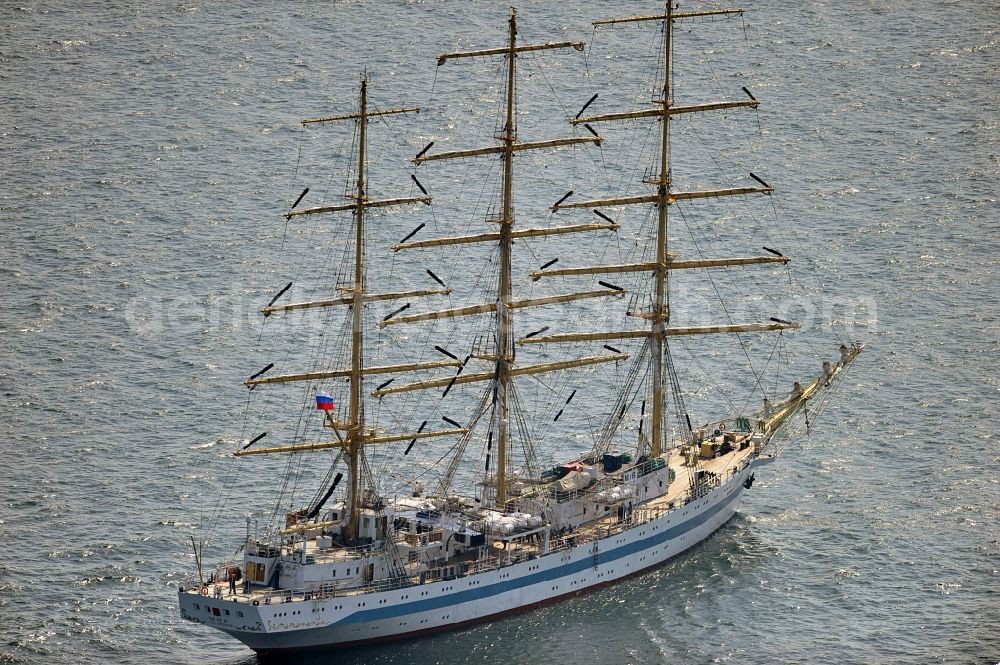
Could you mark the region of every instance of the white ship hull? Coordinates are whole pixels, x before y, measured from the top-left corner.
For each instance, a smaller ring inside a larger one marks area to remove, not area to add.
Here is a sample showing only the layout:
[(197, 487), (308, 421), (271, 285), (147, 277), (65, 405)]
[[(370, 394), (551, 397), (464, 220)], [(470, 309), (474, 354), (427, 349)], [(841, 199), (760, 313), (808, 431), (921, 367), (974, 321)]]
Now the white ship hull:
[(759, 459), (705, 495), (654, 520), (600, 539), (486, 572), (387, 591), (255, 605), (237, 600), (210, 598), (191, 591), (180, 591), (180, 607), (183, 618), (221, 629), (259, 653), (375, 643), (453, 629), (502, 617), (529, 607), (549, 603), (629, 577), (660, 564), (701, 542), (731, 519), (737, 509), (747, 478), (755, 467), (770, 460)]

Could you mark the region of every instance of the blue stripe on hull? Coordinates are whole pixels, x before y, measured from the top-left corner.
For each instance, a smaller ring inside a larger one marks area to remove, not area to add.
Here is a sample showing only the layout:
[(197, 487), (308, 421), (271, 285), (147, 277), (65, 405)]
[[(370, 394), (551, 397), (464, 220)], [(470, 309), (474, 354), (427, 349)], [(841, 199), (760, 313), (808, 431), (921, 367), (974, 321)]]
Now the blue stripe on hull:
[[(598, 554), (596, 563), (593, 556), (561, 566), (482, 587), (463, 591), (436, 598), (430, 598), (357, 612), (334, 624), (366, 623), (448, 607), (540, 583), (552, 581), (600, 565), (607, 564), (682, 536), (692, 530), (698, 528), (727, 506), (743, 489), (741, 483), (736, 489), (709, 509), (680, 524), (643, 539)], [(634, 529), (653, 526), (653, 522)]]
[[(552, 603), (623, 580), (653, 568), (704, 540), (711, 534), (707, 533), (668, 557), (652, 560), (648, 564), (629, 573), (577, 588), (572, 591), (538, 599), (529, 603), (478, 616), (472, 619), (403, 632), (362, 637), (357, 628), (367, 624), (374, 628), (379, 622), (459, 605), (465, 602), (478, 601), (532, 585), (554, 580), (595, 567), (594, 557), (588, 554), (581, 560), (483, 587), (461, 591), (437, 598), (430, 598), (361, 611), (323, 627), (303, 630), (250, 634), (229, 632), (261, 654), (302, 651), (376, 643), (453, 630), (517, 613), (531, 607)], [(713, 533), (731, 518), (743, 490), (743, 481), (751, 469), (747, 469), (735, 478), (731, 490), (711, 506), (682, 523), (633, 542), (599, 553), (597, 565), (606, 565), (681, 537), (709, 522), (723, 511), (730, 508), (733, 512), (713, 527)], [(655, 521), (631, 529), (647, 530), (655, 526)], [(593, 543), (587, 543), (581, 547), (590, 547)], [(544, 557), (532, 561), (541, 562)]]

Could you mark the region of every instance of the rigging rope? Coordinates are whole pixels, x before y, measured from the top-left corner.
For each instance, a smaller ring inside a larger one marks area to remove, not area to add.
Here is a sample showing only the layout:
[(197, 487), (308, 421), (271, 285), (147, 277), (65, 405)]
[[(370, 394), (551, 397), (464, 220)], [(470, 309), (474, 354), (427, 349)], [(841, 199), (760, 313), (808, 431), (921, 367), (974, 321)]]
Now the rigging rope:
[(643, 342), (633, 361), (630, 365), (624, 383), (618, 391), (615, 401), (596, 442), (591, 452), (599, 458), (611, 448), (613, 436), (617, 431), (629, 406), (633, 405), (638, 396), (638, 392), (635, 388), (636, 381), (641, 374), (649, 370), (650, 343), (648, 336)]

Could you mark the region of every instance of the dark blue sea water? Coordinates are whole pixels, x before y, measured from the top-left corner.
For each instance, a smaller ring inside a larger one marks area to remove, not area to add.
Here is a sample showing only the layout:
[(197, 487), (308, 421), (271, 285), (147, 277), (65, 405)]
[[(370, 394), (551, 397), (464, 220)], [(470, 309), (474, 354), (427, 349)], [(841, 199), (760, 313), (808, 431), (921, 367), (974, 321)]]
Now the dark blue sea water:
[[(424, 105), (420, 119), (380, 126), (372, 160), (385, 192), (412, 193), (405, 158), (433, 139), (441, 150), (473, 146), (461, 133), (474, 124), (493, 132), (499, 62), (435, 67), (437, 53), (502, 44), (508, 5), (496, 2), (325, 3), (136, 2), (4, 3), (0, 10), (0, 452), (0, 663), (253, 662), (253, 654), (234, 641), (178, 618), (175, 589), (194, 570), (189, 541), (218, 514), (220, 495), (230, 500), (212, 538), (213, 558), (236, 548), (257, 496), (269, 496), (274, 479), (246, 468), (236, 478), (226, 454), (244, 437), (245, 378), (264, 365), (258, 309), (290, 278), (309, 284), (310, 272), (288, 263), (290, 247), (326, 256), (322, 224), (287, 228), (280, 214), (306, 185), (317, 199), (333, 200), (343, 178), (327, 174), (351, 149), (349, 132), (301, 129), (301, 118), (351, 110), (364, 67), (378, 106)], [(1000, 386), (1000, 20), (991, 2), (751, 2), (745, 19), (702, 21), (679, 30), (678, 67), (716, 98), (737, 96), (745, 84), (765, 103), (735, 135), (702, 130), (721, 166), (756, 171), (777, 188), (764, 207), (782, 221), (768, 234), (795, 256), (797, 299), (774, 301), (807, 326), (787, 343), (789, 354), (835, 356), (840, 338), (860, 339), (868, 347), (825, 415), (758, 478), (734, 520), (702, 545), (652, 573), (588, 596), (455, 634), (338, 655), (330, 663), (535, 663), (552, 659), (608, 663), (994, 663), (1000, 660), (1000, 449), (996, 433)], [(527, 141), (568, 132), (565, 120), (597, 91), (604, 111), (628, 109), (654, 95), (629, 78), (658, 47), (655, 27), (592, 31), (590, 19), (656, 11), (656, 3), (523, 1), (518, 8), (523, 42), (580, 39), (590, 44), (583, 56), (532, 61), (519, 103), (519, 128)], [(567, 189), (600, 197), (607, 186), (586, 179), (575, 150), (529, 161), (519, 211), (539, 215)], [(565, 265), (628, 255), (628, 241), (606, 251), (525, 243), (529, 269), (560, 252)], [(429, 254), (394, 264), (393, 276), (422, 275), (425, 257), (455, 283), (477, 281), (475, 271)], [(483, 221), (451, 214), (445, 204), (428, 220), (436, 235), (464, 233)], [(678, 363), (700, 359), (710, 374), (724, 375), (730, 356), (679, 346)], [(401, 213), (372, 237), (382, 253), (418, 223)], [(676, 175), (706, 185), (696, 150), (679, 154)], [(697, 305), (676, 312), (696, 324), (707, 316), (698, 284), (677, 284)], [(419, 171), (447, 205), (449, 189), (482, 187)], [(755, 233), (755, 222), (718, 217), (719, 234)], [(606, 174), (626, 173), (608, 130)], [(581, 395), (581, 410), (600, 422), (601, 397)], [(751, 158), (737, 157), (733, 137), (751, 146)], [(677, 88), (690, 101), (704, 101), (692, 86)]]

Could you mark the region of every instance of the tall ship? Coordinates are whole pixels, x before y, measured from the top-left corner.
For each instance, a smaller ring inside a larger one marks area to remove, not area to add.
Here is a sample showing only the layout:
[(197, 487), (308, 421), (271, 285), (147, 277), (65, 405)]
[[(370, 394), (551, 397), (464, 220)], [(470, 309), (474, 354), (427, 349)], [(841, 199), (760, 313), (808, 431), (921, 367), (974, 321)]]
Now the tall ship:
[[(369, 80), (362, 76), (356, 110), (304, 122), (353, 124), (350, 176), (343, 203), (300, 208), (304, 191), (285, 218), (334, 215), (341, 237), (328, 252), (338, 263), (326, 299), (287, 302), (288, 284), (260, 311), (270, 322), (325, 313), (312, 367), (278, 374), (283, 351), (245, 382), (261, 409), (247, 409), (248, 432), (232, 455), (282, 477), (276, 503), (247, 507), (247, 536), (219, 566), (202, 562), (206, 539), (192, 543), (198, 574), (177, 591), (181, 617), (223, 631), (262, 655), (405, 639), (493, 620), (636, 576), (699, 544), (731, 519), (759, 469), (772, 461), (793, 433), (814, 423), (862, 348), (846, 342), (815, 361), (815, 372), (765, 382), (762, 370), (745, 373), (754, 404), (725, 401), (711, 410), (703, 390), (684, 389), (674, 344), (716, 335), (777, 338), (800, 328), (796, 322), (758, 312), (750, 322), (733, 322), (725, 305), (726, 322), (679, 326), (671, 313), (683, 305), (672, 276), (738, 269), (786, 271), (790, 258), (776, 249), (726, 256), (691, 256), (675, 250), (672, 219), (684, 220), (684, 207), (772, 195), (772, 186), (754, 174), (724, 189), (689, 189), (675, 185), (670, 126), (681, 116), (752, 111), (760, 103), (745, 87), (739, 99), (678, 104), (673, 86), (675, 27), (691, 19), (742, 16), (742, 9), (681, 10), (668, 0), (659, 13), (595, 21), (594, 26), (655, 25), (661, 29), (655, 93), (648, 108), (589, 114), (596, 93), (571, 120), (572, 136), (526, 141), (517, 136), (518, 59), (584, 51), (583, 41), (520, 44), (516, 9), (510, 12), (506, 40), (498, 47), (440, 55), (438, 67), (486, 57), (502, 63), (494, 143), (451, 151), (435, 151), (433, 142), (415, 155), (414, 165), (486, 158), (499, 166), (485, 228), (463, 235), (409, 236), (392, 245), (371, 221), (385, 211), (432, 206), (434, 164), (421, 168), (427, 187), (412, 174), (413, 196), (369, 197), (369, 130), (390, 117), (400, 122), (417, 108), (380, 109), (369, 97)], [(538, 175), (517, 169), (517, 156), (602, 148), (601, 127), (626, 122), (651, 128), (654, 136), (632, 170), (646, 172), (611, 196), (584, 199), (569, 192), (551, 206), (549, 224), (525, 225), (515, 215), (516, 191)], [(368, 270), (372, 259), (419, 251), (471, 278), (484, 292), (480, 301), (414, 312), (410, 303), (455, 298), (455, 290), (430, 268), (426, 288), (393, 290), (385, 271)], [(550, 259), (528, 275), (515, 255), (529, 238), (536, 248), (571, 237), (575, 246), (606, 245), (627, 231), (625, 262), (562, 266)], [(570, 419), (575, 396), (588, 390), (602, 396), (587, 408), (600, 422), (587, 430), (587, 448), (552, 431), (553, 422)], [(435, 326), (458, 320), (478, 320), (471, 335), (454, 334), (434, 344)], [(287, 441), (257, 431), (283, 404)], [(600, 302), (604, 317), (574, 317), (567, 303)], [(590, 290), (524, 292), (536, 285), (563, 284), (592, 280)], [(440, 411), (447, 397), (464, 400), (461, 421)]]

